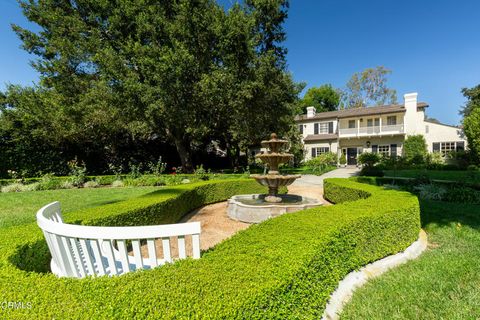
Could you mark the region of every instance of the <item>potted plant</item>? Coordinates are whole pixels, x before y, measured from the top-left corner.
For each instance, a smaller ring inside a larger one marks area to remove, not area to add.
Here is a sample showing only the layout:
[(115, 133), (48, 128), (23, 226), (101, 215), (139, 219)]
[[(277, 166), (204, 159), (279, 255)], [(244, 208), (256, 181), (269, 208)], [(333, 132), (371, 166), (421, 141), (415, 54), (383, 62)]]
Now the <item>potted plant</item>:
[(346, 167), (346, 163), (347, 163), (346, 159), (346, 155), (343, 153), (342, 153), (339, 159), (339, 163), (341, 167)]

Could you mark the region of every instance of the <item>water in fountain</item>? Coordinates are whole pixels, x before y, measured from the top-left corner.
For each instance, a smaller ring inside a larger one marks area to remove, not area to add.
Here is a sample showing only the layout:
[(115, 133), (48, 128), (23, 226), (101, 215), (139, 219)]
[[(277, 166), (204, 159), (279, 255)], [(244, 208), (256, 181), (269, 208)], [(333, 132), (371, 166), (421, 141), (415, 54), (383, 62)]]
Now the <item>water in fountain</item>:
[(293, 183), (296, 179), (300, 178), (300, 175), (281, 175), (278, 168), (280, 164), (288, 162), (293, 158), (292, 154), (281, 152), (282, 149), (289, 141), (279, 139), (275, 133), (272, 133), (270, 140), (261, 141), (262, 146), (268, 149), (267, 153), (257, 155), (256, 157), (260, 159), (263, 163), (267, 164), (269, 169), (266, 175), (255, 174), (250, 176), (263, 186), (268, 187), (268, 196), (264, 197), (264, 201), (272, 203), (278, 203), (283, 201), (282, 197), (278, 195), (278, 189), (283, 186), (287, 186)]

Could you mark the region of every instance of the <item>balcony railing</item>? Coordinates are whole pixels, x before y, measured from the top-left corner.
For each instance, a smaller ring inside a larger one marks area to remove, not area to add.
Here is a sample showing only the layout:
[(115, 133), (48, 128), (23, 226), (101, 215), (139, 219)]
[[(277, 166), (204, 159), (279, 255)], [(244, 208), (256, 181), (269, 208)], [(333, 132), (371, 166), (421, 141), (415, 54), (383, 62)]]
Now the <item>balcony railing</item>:
[(374, 126), (354, 128), (349, 128), (339, 129), (339, 137), (358, 136), (382, 135), (385, 134), (400, 134), (404, 133), (404, 124), (398, 124), (396, 125), (390, 125)]

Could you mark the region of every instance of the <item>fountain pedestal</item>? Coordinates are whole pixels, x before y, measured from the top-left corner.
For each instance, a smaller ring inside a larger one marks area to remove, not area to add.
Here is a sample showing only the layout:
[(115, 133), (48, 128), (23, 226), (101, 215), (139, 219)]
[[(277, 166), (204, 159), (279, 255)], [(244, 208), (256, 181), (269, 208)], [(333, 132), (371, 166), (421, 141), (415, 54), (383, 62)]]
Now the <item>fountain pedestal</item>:
[(278, 139), (276, 134), (272, 132), (270, 140), (262, 141), (261, 144), (269, 150), (267, 153), (256, 155), (260, 160), (267, 165), (269, 169), (268, 173), (264, 175), (256, 174), (250, 176), (262, 185), (268, 188), (268, 194), (264, 195), (255, 194), (245, 195), (237, 195), (229, 199), (228, 204), (228, 213), (229, 217), (235, 220), (252, 223), (258, 223), (270, 218), (286, 213), (305, 209), (321, 205), (321, 202), (315, 199), (294, 195), (283, 195), (277, 193), (280, 187), (291, 185), (297, 179), (301, 177), (300, 175), (280, 175), (278, 168), (280, 164), (287, 162), (294, 157), (292, 154), (281, 152), (281, 148), (289, 142), (285, 140)]

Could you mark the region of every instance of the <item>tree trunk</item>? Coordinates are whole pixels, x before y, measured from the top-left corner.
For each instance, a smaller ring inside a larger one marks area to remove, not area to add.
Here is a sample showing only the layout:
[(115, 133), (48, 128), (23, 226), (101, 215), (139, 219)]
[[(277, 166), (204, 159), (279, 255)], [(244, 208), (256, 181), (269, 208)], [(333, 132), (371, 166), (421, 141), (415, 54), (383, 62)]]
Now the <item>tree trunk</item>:
[(175, 145), (180, 158), (182, 164), (182, 168), (185, 173), (191, 173), (193, 172), (193, 168), (191, 152), (190, 152), (188, 144), (183, 141), (183, 139), (174, 139)]
[(190, 147), (189, 143), (184, 140), (182, 135), (181, 137), (180, 137), (172, 133), (171, 131), (167, 130), (167, 135), (172, 139), (174, 143), (182, 164), (182, 168), (183, 172), (188, 173), (192, 173), (193, 171), (192, 156), (190, 151)]

